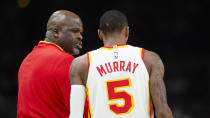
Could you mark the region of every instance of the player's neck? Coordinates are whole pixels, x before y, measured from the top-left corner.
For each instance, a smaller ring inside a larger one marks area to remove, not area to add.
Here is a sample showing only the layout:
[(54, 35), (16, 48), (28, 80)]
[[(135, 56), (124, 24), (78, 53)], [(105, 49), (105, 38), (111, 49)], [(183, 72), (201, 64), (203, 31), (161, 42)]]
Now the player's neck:
[(126, 45), (127, 42), (128, 41), (121, 37), (108, 37), (110, 38), (105, 38), (107, 39), (103, 40), (104, 44), (104, 46), (111, 47), (112, 47), (118, 44), (122, 44)]
[(125, 40), (117, 39), (106, 39), (108, 40), (104, 40), (104, 46), (111, 47), (112, 47), (118, 44), (122, 44), (126, 45), (126, 41)]

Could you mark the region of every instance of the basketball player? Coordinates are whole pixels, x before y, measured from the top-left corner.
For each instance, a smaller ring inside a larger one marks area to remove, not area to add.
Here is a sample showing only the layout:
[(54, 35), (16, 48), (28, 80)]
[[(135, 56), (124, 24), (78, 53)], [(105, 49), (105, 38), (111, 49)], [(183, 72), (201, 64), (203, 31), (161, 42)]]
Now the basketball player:
[(105, 46), (90, 52), (80, 57), (79, 57), (74, 60), (70, 70), (70, 79), (72, 86), (70, 98), (70, 107), (72, 110), (70, 114), (70, 118), (82, 118), (84, 101), (85, 101), (85, 86), (88, 97), (90, 109), (89, 112), (89, 117), (92, 118), (153, 118), (153, 112), (152, 103), (154, 104), (156, 117), (159, 118), (173, 118), (172, 113), (167, 103), (166, 91), (163, 79), (164, 73), (164, 67), (162, 62), (160, 58), (156, 53), (146, 50), (142, 48), (136, 47), (129, 45), (125, 45), (128, 39), (129, 33), (129, 29), (127, 19), (125, 15), (119, 11), (115, 10), (105, 12), (100, 19), (100, 28), (98, 31), (99, 38), (103, 41), (104, 45)]
[[(83, 32), (83, 27), (82, 22), (79, 16), (72, 12), (64, 10), (60, 10), (53, 13), (50, 18), (47, 24), (47, 30), (45, 40), (39, 42), (23, 61), (20, 67), (18, 75), (19, 87), (18, 97), (17, 114), (17, 118), (69, 118), (70, 109), (69, 105), (70, 93), (69, 68), (74, 57), (71, 55), (78, 55), (82, 46), (82, 37), (81, 32)], [(84, 117), (87, 118), (87, 115)]]

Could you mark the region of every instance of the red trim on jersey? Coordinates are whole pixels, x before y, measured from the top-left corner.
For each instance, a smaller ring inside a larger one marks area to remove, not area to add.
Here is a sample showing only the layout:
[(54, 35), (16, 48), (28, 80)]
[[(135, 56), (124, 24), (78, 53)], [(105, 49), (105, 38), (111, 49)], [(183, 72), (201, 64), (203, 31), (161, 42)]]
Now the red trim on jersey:
[(88, 118), (89, 110), (89, 106), (88, 97), (86, 97), (86, 99), (84, 109), (83, 118)]
[(90, 102), (89, 89), (87, 85), (86, 84), (86, 89), (87, 97), (87, 101), (89, 106), (88, 109), (88, 118), (92, 118), (92, 115)]

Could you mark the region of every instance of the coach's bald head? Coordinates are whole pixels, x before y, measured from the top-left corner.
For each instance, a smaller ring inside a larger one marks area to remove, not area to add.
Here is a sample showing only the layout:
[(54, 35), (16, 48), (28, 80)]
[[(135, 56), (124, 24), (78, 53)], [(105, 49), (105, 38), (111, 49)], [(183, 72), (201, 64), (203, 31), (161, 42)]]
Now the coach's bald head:
[(60, 10), (55, 12), (54, 12), (49, 19), (47, 25), (47, 30), (49, 30), (54, 27), (61, 28), (68, 22), (68, 19), (74, 19), (72, 18), (80, 19), (80, 17), (74, 13), (70, 11), (64, 10)]
[(47, 25), (46, 39), (45, 40), (56, 44), (60, 46), (62, 48), (67, 52), (73, 55), (75, 55), (79, 54), (80, 50), (78, 50), (82, 48), (82, 44), (81, 39), (82, 41), (82, 37), (81, 33), (83, 32), (83, 27), (82, 22), (79, 16), (76, 14), (72, 12), (65, 10), (61, 10), (54, 12), (49, 19)]

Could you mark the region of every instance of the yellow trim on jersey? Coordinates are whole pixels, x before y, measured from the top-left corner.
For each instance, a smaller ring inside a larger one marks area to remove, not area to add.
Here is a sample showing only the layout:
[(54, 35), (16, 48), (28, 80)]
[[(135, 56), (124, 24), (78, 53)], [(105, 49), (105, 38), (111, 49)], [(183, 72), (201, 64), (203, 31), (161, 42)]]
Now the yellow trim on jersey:
[[(117, 81), (126, 80), (128, 79), (129, 81), (129, 85), (128, 86), (116, 87), (114, 88), (114, 92), (124, 92), (131, 96), (131, 105), (130, 109), (126, 112), (124, 113), (120, 113), (116, 114), (115, 112), (110, 109), (111, 104), (112, 105), (116, 105), (118, 107), (122, 107), (123, 105), (118, 105), (117, 103), (109, 104), (109, 110), (115, 114), (118, 115), (129, 114), (132, 110), (134, 107), (134, 101), (133, 96), (124, 90), (117, 91), (117, 89), (121, 88), (132, 87), (131, 80), (130, 78), (123, 78), (125, 79), (120, 79), (114, 80), (106, 81), (106, 83), (109, 82)], [(114, 99), (110, 100), (109, 97), (108, 88), (106, 85), (107, 91), (108, 102), (109, 101), (123, 100), (124, 101), (124, 106), (125, 104), (125, 100), (122, 98)]]
[(152, 108), (153, 110), (151, 97), (150, 92), (150, 88), (149, 90), (149, 102), (148, 100), (149, 104), (147, 105), (149, 105), (148, 109), (149, 107), (149, 118), (153, 118), (153, 113), (151, 112), (153, 112)]
[[(116, 49), (115, 46), (112, 47), (101, 47), (101, 49), (109, 50), (113, 50)], [(125, 45), (121, 46), (116, 46), (118, 48), (128, 47), (127, 46), (129, 45)]]
[(65, 52), (62, 48), (54, 43), (45, 41), (39, 41), (43, 43), (53, 44), (54, 45), (64, 52)]
[(140, 48), (140, 56), (142, 59), (142, 54), (143, 48)]
[(88, 113), (88, 118), (92, 118), (92, 114), (90, 102), (89, 91), (89, 89), (87, 85), (86, 86), (86, 91), (88, 99), (89, 110)]
[(88, 63), (90, 67), (91, 61), (91, 52), (88, 52)]

